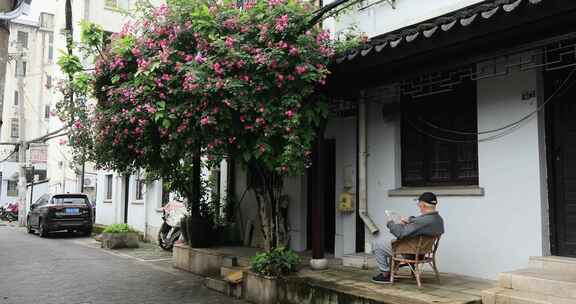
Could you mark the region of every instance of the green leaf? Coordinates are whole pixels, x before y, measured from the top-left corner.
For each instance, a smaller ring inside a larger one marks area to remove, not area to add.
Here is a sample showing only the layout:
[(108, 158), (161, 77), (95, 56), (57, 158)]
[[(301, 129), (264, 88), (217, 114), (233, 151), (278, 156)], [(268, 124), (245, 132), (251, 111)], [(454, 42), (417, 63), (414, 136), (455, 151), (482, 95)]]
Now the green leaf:
[(161, 112), (156, 112), (154, 116), (154, 121), (157, 122), (158, 122), (158, 120), (163, 118), (164, 116), (165, 115)]
[(163, 119), (162, 124), (163, 127), (167, 129), (170, 128), (171, 124), (171, 121), (167, 119)]

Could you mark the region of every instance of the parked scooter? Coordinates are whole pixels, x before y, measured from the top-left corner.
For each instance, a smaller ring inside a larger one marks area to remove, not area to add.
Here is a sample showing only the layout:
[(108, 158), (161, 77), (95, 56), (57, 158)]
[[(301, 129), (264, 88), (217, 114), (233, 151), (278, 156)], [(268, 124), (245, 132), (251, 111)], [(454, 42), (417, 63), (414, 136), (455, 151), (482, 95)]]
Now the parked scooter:
[(8, 222), (17, 221), (18, 219), (18, 204), (19, 203), (15, 202), (14, 203), (10, 203), (6, 205), (1, 207), (0, 212), (0, 219), (10, 221)]
[(167, 203), (163, 208), (163, 223), (160, 229), (158, 237), (158, 242), (161, 248), (165, 250), (171, 251), (173, 247), (175, 242), (180, 238), (181, 234), (180, 221), (185, 216), (187, 211), (184, 203), (175, 201)]

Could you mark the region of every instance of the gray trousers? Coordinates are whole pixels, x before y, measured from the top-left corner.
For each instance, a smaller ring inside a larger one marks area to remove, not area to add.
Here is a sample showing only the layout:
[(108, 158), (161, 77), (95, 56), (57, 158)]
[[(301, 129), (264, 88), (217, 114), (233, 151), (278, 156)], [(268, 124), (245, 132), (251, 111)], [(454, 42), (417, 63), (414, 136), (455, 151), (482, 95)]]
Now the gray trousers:
[(373, 253), (375, 257), (378, 268), (382, 272), (390, 272), (390, 258), (392, 254), (392, 248), (391, 244), (396, 238), (388, 231), (382, 231), (382, 235), (378, 241), (373, 241)]

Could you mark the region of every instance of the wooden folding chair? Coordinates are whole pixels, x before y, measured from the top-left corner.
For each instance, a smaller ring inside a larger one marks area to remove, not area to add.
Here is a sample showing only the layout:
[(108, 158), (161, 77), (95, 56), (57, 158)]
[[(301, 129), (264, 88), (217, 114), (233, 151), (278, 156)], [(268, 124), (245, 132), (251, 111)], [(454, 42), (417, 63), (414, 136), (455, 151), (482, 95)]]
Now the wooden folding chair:
[(435, 258), (439, 243), (440, 237), (439, 235), (437, 236), (422, 236), (398, 240), (392, 242), (391, 271), (391, 281), (393, 284), (397, 271), (401, 265), (408, 265), (411, 271), (411, 274), (416, 278), (418, 289), (422, 287), (421, 280), (422, 266), (429, 263), (435, 273), (436, 278), (439, 283), (440, 279)]

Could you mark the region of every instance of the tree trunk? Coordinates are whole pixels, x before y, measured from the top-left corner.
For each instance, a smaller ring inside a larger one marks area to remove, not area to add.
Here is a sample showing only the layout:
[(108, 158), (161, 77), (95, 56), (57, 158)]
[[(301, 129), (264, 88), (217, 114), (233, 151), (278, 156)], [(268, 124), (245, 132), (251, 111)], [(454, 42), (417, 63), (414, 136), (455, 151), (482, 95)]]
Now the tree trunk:
[(257, 184), (252, 186), (256, 198), (258, 209), (258, 213), (261, 225), (261, 230), (264, 241), (264, 249), (268, 251), (278, 247), (284, 247), (288, 245), (287, 228), (285, 214), (282, 210), (283, 177), (277, 173), (265, 169), (253, 163), (249, 168), (253, 177), (257, 180)]

